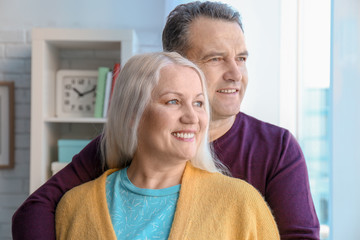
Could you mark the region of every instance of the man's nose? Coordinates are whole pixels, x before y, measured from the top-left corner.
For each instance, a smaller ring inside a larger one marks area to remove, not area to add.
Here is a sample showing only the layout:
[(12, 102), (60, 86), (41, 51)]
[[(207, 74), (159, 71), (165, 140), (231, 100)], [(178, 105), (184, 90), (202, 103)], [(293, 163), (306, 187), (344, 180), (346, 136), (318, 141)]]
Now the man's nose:
[(242, 77), (241, 66), (240, 67), (235, 59), (234, 59), (226, 62), (226, 71), (224, 75), (224, 79), (226, 80), (235, 81), (241, 81)]

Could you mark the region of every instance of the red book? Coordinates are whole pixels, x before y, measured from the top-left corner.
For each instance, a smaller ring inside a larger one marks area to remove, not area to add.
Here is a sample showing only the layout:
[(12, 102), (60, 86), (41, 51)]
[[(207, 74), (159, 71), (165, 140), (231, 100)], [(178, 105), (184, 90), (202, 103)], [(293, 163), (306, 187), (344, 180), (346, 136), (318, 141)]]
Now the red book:
[(112, 97), (113, 91), (115, 84), (116, 81), (118, 77), (121, 70), (121, 66), (120, 63), (115, 63), (113, 69), (113, 73), (111, 89), (110, 93), (109, 106), (110, 106), (111, 99)]

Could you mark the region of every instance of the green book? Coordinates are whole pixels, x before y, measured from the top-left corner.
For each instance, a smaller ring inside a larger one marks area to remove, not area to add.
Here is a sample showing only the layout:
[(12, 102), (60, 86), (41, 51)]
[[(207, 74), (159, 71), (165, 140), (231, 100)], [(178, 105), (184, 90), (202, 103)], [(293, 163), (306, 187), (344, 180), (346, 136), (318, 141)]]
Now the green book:
[(110, 69), (106, 67), (99, 67), (98, 72), (98, 80), (96, 90), (96, 97), (94, 113), (94, 117), (99, 118), (103, 117), (103, 112), (105, 93), (106, 84), (107, 74)]

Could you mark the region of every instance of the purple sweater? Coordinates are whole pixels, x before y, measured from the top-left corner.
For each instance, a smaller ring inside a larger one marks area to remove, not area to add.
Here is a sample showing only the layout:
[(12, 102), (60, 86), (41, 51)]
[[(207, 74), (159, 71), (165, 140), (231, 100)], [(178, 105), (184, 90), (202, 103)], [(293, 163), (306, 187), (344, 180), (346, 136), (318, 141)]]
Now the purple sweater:
[[(319, 222), (314, 207), (310, 191), (307, 169), (303, 154), (295, 138), (286, 130), (270, 124), (262, 122), (243, 113), (239, 113), (232, 127), (225, 135), (213, 142), (214, 149), (218, 157), (230, 170), (234, 177), (244, 179), (258, 189), (265, 198), (273, 212), (281, 235), (281, 239), (319, 239)], [(39, 239), (55, 239), (54, 215), (56, 206), (63, 194), (71, 188), (100, 176), (102, 172), (100, 157), (98, 150), (99, 136), (82, 150), (79, 154), (75, 155), (71, 163), (50, 179), (27, 199), (14, 214), (12, 221), (12, 232), (14, 240)]]

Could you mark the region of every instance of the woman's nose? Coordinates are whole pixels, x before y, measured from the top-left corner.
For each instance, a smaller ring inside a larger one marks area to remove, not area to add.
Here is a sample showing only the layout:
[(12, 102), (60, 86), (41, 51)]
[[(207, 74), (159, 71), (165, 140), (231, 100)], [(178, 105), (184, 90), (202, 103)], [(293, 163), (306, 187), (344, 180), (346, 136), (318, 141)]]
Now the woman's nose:
[(181, 122), (188, 124), (193, 124), (198, 122), (199, 120), (198, 116), (196, 112), (193, 107), (194, 106), (184, 106), (181, 118), (180, 117)]

